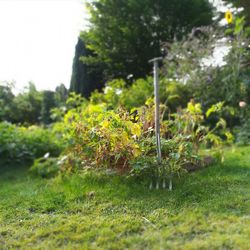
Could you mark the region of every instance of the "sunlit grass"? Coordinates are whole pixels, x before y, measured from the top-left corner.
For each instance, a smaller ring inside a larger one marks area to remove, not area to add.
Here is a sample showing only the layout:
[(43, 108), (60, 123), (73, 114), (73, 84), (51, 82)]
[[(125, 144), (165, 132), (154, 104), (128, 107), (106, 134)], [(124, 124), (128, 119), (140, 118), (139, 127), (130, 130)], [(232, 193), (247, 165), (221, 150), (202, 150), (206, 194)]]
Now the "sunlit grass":
[(237, 148), (235, 152), (227, 151), (224, 164), (211, 167), (174, 181), (174, 190), (170, 192), (166, 190), (148, 190), (148, 186), (121, 177), (107, 176), (92, 174), (83, 174), (49, 180), (35, 178), (29, 175), (26, 168), (9, 167), (9, 172), (4, 169), (0, 172), (0, 249), (123, 249), (249, 249), (250, 241), (250, 148)]

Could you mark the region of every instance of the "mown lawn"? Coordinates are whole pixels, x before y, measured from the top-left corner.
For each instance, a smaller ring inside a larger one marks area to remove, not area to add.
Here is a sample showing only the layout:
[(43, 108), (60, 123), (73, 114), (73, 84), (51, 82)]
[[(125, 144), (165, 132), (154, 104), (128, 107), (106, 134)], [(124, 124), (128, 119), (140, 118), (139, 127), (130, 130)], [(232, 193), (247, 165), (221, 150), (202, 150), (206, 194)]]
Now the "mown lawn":
[(246, 148), (237, 148), (235, 152), (229, 150), (224, 164), (213, 166), (174, 181), (174, 191), (159, 190), (149, 191), (147, 186), (119, 177), (112, 177), (89, 174), (84, 174), (50, 180), (35, 178), (28, 174), (27, 168), (1, 166), (0, 181), (0, 249), (151, 249), (250, 249), (250, 147)]

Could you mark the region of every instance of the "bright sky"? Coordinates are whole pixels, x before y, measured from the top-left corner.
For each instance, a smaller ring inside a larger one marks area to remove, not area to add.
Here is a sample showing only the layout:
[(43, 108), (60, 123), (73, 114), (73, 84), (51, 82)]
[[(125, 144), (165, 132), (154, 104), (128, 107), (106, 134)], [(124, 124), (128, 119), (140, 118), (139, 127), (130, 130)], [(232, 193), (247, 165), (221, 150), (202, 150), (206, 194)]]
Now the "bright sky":
[(79, 32), (86, 24), (86, 15), (83, 0), (0, 0), (0, 81), (16, 81), (16, 88), (20, 91), (29, 81), (33, 81), (36, 85), (38, 89), (48, 89), (53, 90), (58, 84), (63, 83), (68, 87), (70, 80), (75, 46)]

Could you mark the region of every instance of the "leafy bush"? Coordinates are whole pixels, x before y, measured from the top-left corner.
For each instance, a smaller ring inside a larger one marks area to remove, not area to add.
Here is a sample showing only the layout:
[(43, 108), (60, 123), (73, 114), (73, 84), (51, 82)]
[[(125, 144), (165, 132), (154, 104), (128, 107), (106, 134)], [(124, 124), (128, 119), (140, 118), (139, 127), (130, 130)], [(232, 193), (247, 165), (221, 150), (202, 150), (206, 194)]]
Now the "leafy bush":
[[(204, 113), (201, 104), (191, 101), (185, 109), (178, 108), (176, 113), (171, 114), (166, 105), (160, 105), (161, 120), (161, 141), (162, 159), (159, 163), (156, 157), (156, 145), (154, 131), (155, 124), (154, 117), (154, 100), (150, 97), (144, 106), (131, 109), (129, 113), (125, 108), (118, 105), (116, 109), (111, 109), (112, 105), (105, 100), (105, 94), (98, 93), (103, 98), (103, 103), (95, 104), (91, 101), (84, 100), (73, 106), (66, 114), (61, 122), (54, 123), (53, 130), (44, 129), (37, 127), (23, 128), (6, 123), (2, 123), (2, 143), (5, 147), (1, 154), (14, 159), (40, 157), (49, 151), (52, 158), (38, 158), (30, 170), (35, 174), (47, 178), (55, 176), (60, 172), (66, 174), (84, 169), (112, 169), (121, 174), (129, 174), (150, 180), (150, 187), (159, 188), (161, 183), (164, 189), (168, 179), (170, 189), (172, 189), (172, 177), (186, 172), (187, 166), (191, 164), (202, 164), (199, 152), (201, 146), (206, 144), (219, 146), (223, 143), (223, 139), (230, 138), (231, 134), (227, 131), (225, 121), (219, 118), (215, 126), (211, 128), (205, 126), (205, 119), (219, 113), (223, 108), (223, 103), (217, 103)], [(56, 158), (62, 148), (58, 143), (64, 144), (63, 156)], [(16, 151), (6, 150), (6, 146), (13, 148), (13, 144)], [(74, 104), (77, 96), (71, 96)], [(168, 116), (164, 115), (168, 109)], [(101, 102), (102, 98), (97, 100)]]
[(71, 126), (70, 130), (72, 131), (72, 145), (69, 149), (69, 152), (73, 152), (73, 155), (77, 155), (81, 162), (84, 161), (88, 164), (94, 164), (99, 167), (108, 167), (122, 170), (127, 168), (129, 160), (132, 159), (140, 153), (140, 150), (136, 139), (141, 135), (141, 128), (140, 124), (133, 123), (129, 115), (124, 109), (116, 112), (112, 110), (107, 110), (107, 105), (103, 104), (95, 105), (91, 104), (80, 113), (72, 111), (67, 114), (65, 118), (66, 123)]
[[(99, 92), (97, 91), (93, 92), (90, 98), (90, 102), (93, 104), (97, 104), (106, 103), (109, 109), (115, 109), (121, 106), (129, 110), (143, 106), (147, 100), (153, 97), (154, 90), (152, 77), (149, 77), (145, 79), (139, 79), (133, 82), (132, 86), (127, 86), (127, 83), (123, 80), (117, 79), (107, 83), (106, 87), (103, 90), (103, 92)], [(172, 111), (176, 111), (178, 107), (185, 107), (192, 96), (189, 87), (177, 81), (170, 80), (162, 78), (160, 81), (160, 98), (161, 102), (167, 104), (169, 109)]]
[(170, 112), (176, 112), (178, 108), (185, 108), (190, 100), (192, 96), (191, 89), (186, 85), (177, 81), (165, 79), (163, 78), (160, 82), (160, 96), (161, 102), (166, 104)]
[(162, 182), (162, 187), (165, 188), (166, 186), (166, 179), (171, 180), (174, 174), (178, 174), (180, 176), (181, 174), (186, 172), (185, 166), (192, 163), (198, 163), (199, 159), (198, 153), (193, 149), (190, 137), (181, 135), (177, 135), (170, 139), (161, 139), (161, 144), (162, 160), (159, 162), (155, 156), (156, 148), (156, 141), (155, 137), (153, 137), (146, 139), (141, 142), (143, 145), (143, 153), (131, 163), (132, 167), (131, 175), (142, 176), (145, 178), (150, 180), (150, 188), (152, 188), (153, 182), (158, 190), (160, 182)]
[(117, 79), (107, 83), (106, 87), (104, 88), (103, 93), (96, 91), (92, 93), (90, 100), (92, 104), (106, 103), (109, 109), (114, 109), (120, 106), (122, 106), (129, 110), (130, 109), (142, 106), (146, 101), (150, 97), (153, 95), (153, 81), (151, 77), (146, 78), (148, 79), (139, 79), (135, 81), (132, 85), (127, 87), (126, 81)]
[[(232, 135), (226, 128), (225, 120), (219, 119), (215, 127), (211, 129), (204, 125), (204, 115), (200, 104), (193, 101), (188, 104), (187, 109), (179, 109), (177, 113), (170, 115), (171, 119), (166, 120), (162, 122), (161, 131), (161, 148), (162, 158), (160, 162), (155, 158), (156, 150), (156, 140), (154, 136), (152, 138), (152, 127), (144, 126), (145, 131), (143, 133), (148, 135), (140, 140), (141, 154), (131, 162), (133, 175), (143, 176), (152, 180), (150, 186), (151, 188), (154, 182), (158, 189), (161, 182), (164, 189), (166, 185), (166, 179), (170, 179), (169, 188), (172, 189), (172, 177), (176, 175), (180, 176), (190, 164), (203, 164), (199, 155), (201, 146), (208, 144), (219, 147), (224, 143), (223, 138), (232, 139)], [(206, 118), (222, 109), (224, 103), (219, 103), (212, 106), (206, 113)], [(153, 118), (148, 115), (146, 109), (142, 112), (139, 112), (139, 120), (143, 120), (145, 125), (150, 123), (149, 119)]]
[[(215, 126), (211, 128), (205, 126), (205, 119), (218, 113), (223, 109), (223, 102), (212, 106), (204, 115), (201, 104), (191, 101), (188, 105), (186, 109), (179, 108), (176, 113), (170, 115), (161, 122), (161, 139), (162, 160), (160, 163), (156, 158), (156, 145), (154, 133), (154, 103), (151, 98), (146, 101), (146, 105), (139, 108), (128, 111), (121, 107), (111, 111), (109, 104), (104, 103), (95, 105), (91, 103), (80, 108), (70, 110), (64, 118), (64, 126), (68, 131), (69, 146), (64, 153), (68, 156), (61, 167), (61, 171), (69, 172), (85, 168), (106, 168), (113, 169), (121, 173), (128, 173), (148, 179), (152, 180), (158, 188), (160, 181), (165, 188), (167, 179), (171, 180), (174, 175), (181, 175), (189, 164), (202, 164), (199, 154), (200, 148), (208, 143), (211, 145), (219, 146), (223, 143), (223, 139), (229, 139), (231, 135), (226, 128), (226, 124), (224, 120), (219, 118)], [(160, 109), (162, 120), (167, 109), (166, 105), (161, 105)]]
[(4, 160), (13, 161), (21, 161), (34, 159), (42, 156), (48, 152), (52, 155), (56, 156), (60, 154), (63, 146), (60, 142), (60, 136), (49, 129), (45, 129), (37, 126), (25, 127), (20, 127), (3, 121), (0, 125), (0, 158)]

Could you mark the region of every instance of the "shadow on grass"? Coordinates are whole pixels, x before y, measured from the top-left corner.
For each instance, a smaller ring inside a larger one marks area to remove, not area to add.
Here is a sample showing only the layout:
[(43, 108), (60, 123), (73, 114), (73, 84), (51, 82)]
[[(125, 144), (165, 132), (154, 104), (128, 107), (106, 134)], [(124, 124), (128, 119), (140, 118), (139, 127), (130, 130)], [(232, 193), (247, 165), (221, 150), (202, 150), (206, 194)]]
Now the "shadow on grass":
[(28, 176), (28, 171), (31, 165), (32, 165), (32, 161), (19, 162), (15, 162), (0, 160), (0, 182), (9, 182), (14, 181), (21, 178), (22, 177)]

